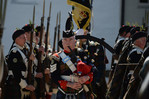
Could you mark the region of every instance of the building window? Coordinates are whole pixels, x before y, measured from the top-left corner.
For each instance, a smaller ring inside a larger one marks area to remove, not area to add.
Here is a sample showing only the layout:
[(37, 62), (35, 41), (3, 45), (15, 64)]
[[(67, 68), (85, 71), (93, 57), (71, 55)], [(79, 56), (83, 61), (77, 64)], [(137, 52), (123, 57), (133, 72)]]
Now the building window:
[(138, 8), (143, 8), (148, 9), (149, 7), (149, 0), (138, 0)]
[(140, 0), (140, 3), (148, 3), (149, 0)]

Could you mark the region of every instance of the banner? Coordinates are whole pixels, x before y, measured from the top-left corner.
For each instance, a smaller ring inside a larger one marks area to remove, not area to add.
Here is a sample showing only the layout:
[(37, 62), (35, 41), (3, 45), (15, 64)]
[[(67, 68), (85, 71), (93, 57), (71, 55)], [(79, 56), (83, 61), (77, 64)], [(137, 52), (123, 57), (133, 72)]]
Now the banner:
[(92, 0), (67, 0), (67, 4), (70, 5), (72, 5), (72, 15), (74, 20), (76, 24), (79, 29), (81, 28), (82, 29), (87, 29), (85, 28), (89, 25), (91, 18), (91, 11), (92, 5), (91, 7), (92, 3)]

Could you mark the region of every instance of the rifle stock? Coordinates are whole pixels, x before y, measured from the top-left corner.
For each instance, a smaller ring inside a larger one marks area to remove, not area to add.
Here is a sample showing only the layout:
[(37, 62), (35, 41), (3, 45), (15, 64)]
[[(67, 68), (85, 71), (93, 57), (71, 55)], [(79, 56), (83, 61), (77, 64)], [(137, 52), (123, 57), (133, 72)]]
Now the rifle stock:
[[(49, 44), (48, 41), (49, 43), (48, 39), (49, 41), (48, 36), (50, 39), (49, 34), (49, 28), (50, 24), (51, 12), (52, 3), (50, 1), (49, 14), (49, 15), (47, 19), (47, 28), (46, 35), (45, 48), (45, 52), (49, 51), (48, 50), (48, 46)], [(47, 58), (47, 54), (46, 57), (44, 61), (44, 67), (46, 68), (50, 68), (49, 65), (50, 67), (50, 62), (48, 56)], [(50, 79), (49, 74), (45, 74), (45, 81), (46, 83), (50, 83)]]

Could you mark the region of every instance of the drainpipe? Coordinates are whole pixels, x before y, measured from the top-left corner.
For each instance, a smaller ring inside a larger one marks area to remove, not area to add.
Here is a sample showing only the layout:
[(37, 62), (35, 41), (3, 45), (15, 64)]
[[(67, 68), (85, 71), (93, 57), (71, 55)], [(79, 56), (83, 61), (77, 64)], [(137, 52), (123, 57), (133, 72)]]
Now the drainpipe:
[(124, 25), (124, 21), (125, 9), (125, 0), (122, 0), (121, 3), (121, 26)]

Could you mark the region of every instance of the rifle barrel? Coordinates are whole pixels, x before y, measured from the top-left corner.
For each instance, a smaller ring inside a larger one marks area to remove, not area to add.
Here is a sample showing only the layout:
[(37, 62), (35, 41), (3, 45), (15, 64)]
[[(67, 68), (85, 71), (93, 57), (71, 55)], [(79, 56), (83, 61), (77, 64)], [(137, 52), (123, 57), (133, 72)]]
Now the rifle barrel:
[(58, 14), (57, 12), (56, 24), (55, 28), (54, 37), (53, 48), (52, 53), (56, 52), (55, 51), (56, 38), (57, 32), (58, 20)]
[(48, 41), (51, 41), (47, 38), (50, 38), (49, 29), (50, 23), (51, 13), (51, 9), (52, 3), (50, 1), (49, 14), (49, 15), (47, 19), (47, 24), (46, 37), (45, 48), (45, 52), (47, 52), (48, 46), (48, 42), (51, 43)]
[(50, 2), (49, 12), (49, 16), (50, 18), (51, 14), (52, 2)]
[(35, 6), (34, 4), (33, 13), (33, 28), (34, 30), (34, 26), (35, 18)]
[[(58, 32), (58, 37), (57, 42), (59, 42), (60, 38), (60, 30), (61, 18), (61, 12), (59, 12), (59, 19)], [(57, 43), (57, 51), (61, 50), (60, 49), (59, 45)]]
[(45, 8), (45, 0), (43, 0), (43, 16), (44, 18)]

